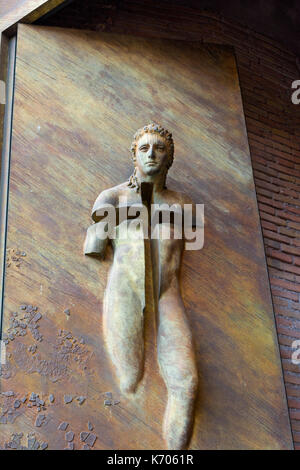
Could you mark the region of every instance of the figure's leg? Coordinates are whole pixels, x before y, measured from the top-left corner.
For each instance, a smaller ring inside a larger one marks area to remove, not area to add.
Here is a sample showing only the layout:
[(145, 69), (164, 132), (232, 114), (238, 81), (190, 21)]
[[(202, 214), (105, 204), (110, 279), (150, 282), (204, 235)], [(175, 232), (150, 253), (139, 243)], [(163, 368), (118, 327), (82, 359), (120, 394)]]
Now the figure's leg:
[(167, 407), (164, 418), (163, 433), (169, 449), (179, 450), (185, 449), (188, 444), (193, 425), (194, 409), (194, 404), (197, 391), (198, 379), (196, 361), (191, 332), (187, 320), (183, 303), (177, 286), (171, 286), (168, 290), (164, 292), (159, 301), (158, 336), (158, 355), (161, 371), (168, 390), (168, 400)]
[(144, 338), (143, 331), (144, 327), (143, 323), (143, 309), (139, 295), (134, 290), (134, 286), (131, 286), (126, 278), (112, 275), (105, 293), (103, 313), (103, 321), (104, 335), (110, 357), (115, 367), (121, 391), (125, 393), (131, 393), (135, 391), (137, 385), (143, 374)]

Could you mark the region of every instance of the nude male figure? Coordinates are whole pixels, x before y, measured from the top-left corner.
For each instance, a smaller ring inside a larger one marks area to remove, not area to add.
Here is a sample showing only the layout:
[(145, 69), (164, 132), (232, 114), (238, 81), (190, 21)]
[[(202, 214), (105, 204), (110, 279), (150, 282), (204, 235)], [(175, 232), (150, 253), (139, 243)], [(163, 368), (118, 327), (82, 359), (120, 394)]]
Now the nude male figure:
[[(168, 391), (168, 402), (164, 418), (163, 433), (169, 449), (184, 449), (188, 444), (193, 424), (194, 404), (198, 383), (198, 377), (193, 342), (180, 291), (179, 278), (181, 259), (184, 248), (185, 240), (172, 237), (164, 239), (161, 232), (159, 238), (151, 243), (156, 251), (155, 256), (157, 307), (157, 347), (160, 370)], [(104, 335), (108, 351), (115, 368), (121, 391), (128, 394), (134, 393), (143, 374), (144, 354), (144, 323), (143, 316), (145, 305), (145, 247), (143, 237), (137, 237), (137, 231), (142, 230), (141, 226), (133, 225), (130, 220), (117, 220), (115, 236), (111, 241), (114, 252), (114, 259), (110, 272), (104, 299), (103, 316)], [(110, 236), (98, 236), (105, 229), (101, 225), (106, 209), (115, 208), (120, 212), (124, 204), (144, 207), (143, 187), (151, 187), (151, 204), (183, 205), (192, 202), (187, 196), (166, 188), (167, 173), (173, 162), (174, 146), (172, 136), (167, 130), (156, 124), (152, 123), (136, 132), (131, 150), (135, 170), (129, 181), (104, 191), (99, 195), (93, 207), (92, 216), (95, 223), (88, 230), (84, 248), (85, 255), (103, 256)], [(160, 222), (160, 228), (164, 230), (164, 224)], [(172, 224), (171, 236), (175, 229)]]

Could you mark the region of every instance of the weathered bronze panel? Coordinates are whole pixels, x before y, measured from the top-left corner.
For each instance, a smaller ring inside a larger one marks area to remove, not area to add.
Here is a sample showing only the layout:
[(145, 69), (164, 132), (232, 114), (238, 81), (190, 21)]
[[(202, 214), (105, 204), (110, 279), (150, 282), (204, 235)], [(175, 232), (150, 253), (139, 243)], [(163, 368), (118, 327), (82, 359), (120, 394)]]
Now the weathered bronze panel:
[(169, 173), (168, 188), (191, 195), (194, 203), (205, 203), (205, 242), (202, 251), (184, 253), (182, 274), (182, 295), (195, 339), (199, 380), (194, 430), (190, 445), (192, 449), (291, 448), (292, 444), (254, 189), (253, 180), (234, 55), (230, 48), (137, 38), (21, 25), (18, 40), (8, 223), (4, 330), (9, 336), (7, 347), (8, 363), (2, 368), (1, 391), (14, 392), (15, 396), (1, 395), (1, 423), (1, 446), (9, 441), (12, 433), (24, 433), (20, 443), (27, 445), (27, 433), (34, 432), (39, 443), (47, 442), (50, 448), (81, 447), (85, 445), (100, 449), (152, 449), (164, 447), (161, 429), (167, 398), (166, 389), (158, 370), (154, 319), (150, 308), (145, 314), (145, 368), (143, 378), (133, 400), (121, 394), (106, 353), (102, 333), (102, 300), (112, 256), (102, 261), (82, 256), (82, 243), (90, 221), (89, 212), (97, 195), (105, 189), (126, 180), (130, 175), (128, 143), (141, 122), (159, 121), (172, 130), (176, 145), (174, 163)]

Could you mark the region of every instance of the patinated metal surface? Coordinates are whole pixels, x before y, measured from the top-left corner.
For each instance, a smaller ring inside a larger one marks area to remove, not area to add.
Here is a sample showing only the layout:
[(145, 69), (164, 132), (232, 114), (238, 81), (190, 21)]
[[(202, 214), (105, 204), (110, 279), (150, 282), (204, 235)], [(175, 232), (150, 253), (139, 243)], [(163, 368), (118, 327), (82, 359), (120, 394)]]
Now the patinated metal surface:
[(27, 434), (31, 445), (61, 449), (74, 444), (75, 448), (122, 449), (163, 448), (162, 419), (167, 402), (167, 392), (157, 366), (154, 320), (145, 310), (145, 364), (143, 376), (134, 399), (129, 400), (121, 394), (108, 359), (102, 335), (102, 301), (112, 254), (102, 261), (83, 256), (81, 249), (89, 219), (89, 212), (98, 193), (129, 178), (128, 139), (141, 122), (158, 121), (172, 129), (176, 144), (176, 154), (168, 178), (169, 188), (192, 196), (194, 203), (205, 203), (206, 224), (204, 249), (198, 252), (186, 252), (183, 259), (182, 294), (195, 339), (199, 383), (191, 448), (288, 448), (292, 446), (273, 317), (236, 67), (232, 50), (223, 47), (190, 45), (166, 41), (21, 26), (18, 43), (7, 246), (13, 258), (6, 274), (4, 331), (9, 335), (7, 342), (8, 363), (1, 370), (1, 401), (1, 444), (28, 445)]

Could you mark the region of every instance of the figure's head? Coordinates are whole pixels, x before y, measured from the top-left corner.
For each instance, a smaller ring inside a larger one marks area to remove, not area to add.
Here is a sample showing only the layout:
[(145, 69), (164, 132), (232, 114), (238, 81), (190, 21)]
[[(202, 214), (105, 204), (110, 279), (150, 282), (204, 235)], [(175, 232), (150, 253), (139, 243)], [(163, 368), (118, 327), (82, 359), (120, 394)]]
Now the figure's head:
[(134, 136), (134, 141), (132, 142), (131, 149), (132, 158), (136, 169), (138, 169), (141, 174), (147, 175), (166, 174), (173, 162), (174, 149), (174, 145), (171, 133), (158, 124), (152, 123), (138, 130)]

